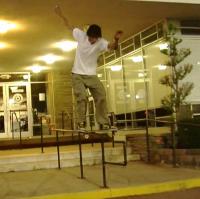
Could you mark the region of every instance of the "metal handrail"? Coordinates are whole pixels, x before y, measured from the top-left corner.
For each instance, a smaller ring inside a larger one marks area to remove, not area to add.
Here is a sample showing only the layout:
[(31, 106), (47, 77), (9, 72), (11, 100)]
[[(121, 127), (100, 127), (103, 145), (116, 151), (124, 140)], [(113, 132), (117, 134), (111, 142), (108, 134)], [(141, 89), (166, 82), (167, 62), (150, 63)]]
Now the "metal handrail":
[(18, 119), (17, 115), (15, 110), (10, 110), (11, 116), (12, 131), (12, 136), (14, 140), (14, 138), (13, 123), (13, 115), (14, 115), (19, 126), (20, 140), (20, 147), (22, 143), (21, 127), (21, 122), (20, 118)]
[[(83, 136), (84, 138), (87, 133), (88, 135), (88, 132), (81, 131), (77, 130), (61, 129), (54, 129), (52, 130), (56, 131), (56, 141), (57, 153), (58, 165), (58, 169), (61, 169), (60, 149), (59, 138), (59, 133), (73, 132), (77, 132), (78, 134), (79, 151), (80, 165), (80, 171), (81, 179), (84, 179), (83, 161), (82, 152), (82, 141), (81, 134), (85, 136)], [(125, 166), (127, 165), (127, 159), (126, 142), (124, 141), (116, 141), (114, 142), (121, 143), (123, 146), (124, 161), (122, 162), (114, 162), (106, 161), (105, 158), (105, 147), (104, 143), (105, 143), (104, 135), (106, 135), (106, 133), (101, 135), (97, 134), (98, 135), (99, 135), (101, 139), (101, 143), (102, 161), (102, 171), (103, 183), (103, 187), (105, 188), (107, 187), (106, 172), (106, 164), (110, 164), (114, 165)], [(90, 135), (94, 135), (96, 133), (94, 132)]]

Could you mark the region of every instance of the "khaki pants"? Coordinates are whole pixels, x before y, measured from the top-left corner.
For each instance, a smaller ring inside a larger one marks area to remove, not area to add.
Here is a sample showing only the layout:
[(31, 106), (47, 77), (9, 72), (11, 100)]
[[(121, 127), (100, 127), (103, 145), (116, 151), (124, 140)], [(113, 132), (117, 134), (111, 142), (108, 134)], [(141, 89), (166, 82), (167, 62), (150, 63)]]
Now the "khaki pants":
[(78, 123), (85, 122), (86, 120), (87, 100), (87, 95), (86, 91), (87, 87), (90, 91), (90, 92), (94, 99), (96, 110), (96, 119), (99, 124), (102, 124), (109, 123), (108, 116), (107, 106), (106, 101), (106, 93), (102, 83), (100, 81), (96, 75), (86, 75), (72, 74), (72, 84), (77, 104), (78, 122)]

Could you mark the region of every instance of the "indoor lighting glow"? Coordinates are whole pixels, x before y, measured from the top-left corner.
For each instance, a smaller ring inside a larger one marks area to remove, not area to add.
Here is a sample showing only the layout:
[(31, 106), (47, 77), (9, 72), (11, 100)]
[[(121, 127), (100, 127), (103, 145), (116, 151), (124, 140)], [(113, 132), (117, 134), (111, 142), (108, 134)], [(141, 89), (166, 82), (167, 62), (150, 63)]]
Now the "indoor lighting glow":
[(2, 33), (2, 34), (14, 29), (17, 29), (18, 27), (18, 25), (9, 21), (4, 20), (0, 20), (0, 33)]
[[(25, 70), (29, 70), (33, 72), (34, 73), (38, 73), (44, 70), (48, 70), (50, 68), (47, 66), (40, 65), (36, 63), (37, 64), (34, 64), (25, 68)], [(29, 78), (30, 78), (30, 77), (28, 74)]]
[(29, 79), (29, 75), (23, 75), (23, 79), (25, 80)]
[(144, 73), (138, 73), (138, 77), (144, 77), (145, 76)]
[(34, 66), (30, 66), (30, 70), (31, 69), (33, 73), (40, 73), (42, 71), (43, 67), (44, 66), (36, 65), (32, 65)]
[(10, 105), (15, 104), (15, 100), (13, 99), (9, 99), (9, 103)]
[(52, 64), (57, 61), (63, 60), (64, 58), (60, 56), (52, 54), (48, 54), (43, 56), (38, 57), (38, 59), (36, 60), (43, 61), (47, 64)]
[(0, 42), (0, 50), (5, 48), (9, 48), (11, 45), (5, 42)]
[(135, 96), (136, 99), (140, 99), (140, 96), (138, 95)]
[(115, 65), (111, 66), (111, 71), (120, 71), (122, 69), (122, 65)]
[(143, 61), (143, 57), (141, 56), (133, 56), (132, 59), (133, 62), (138, 63)]
[(162, 64), (158, 66), (159, 70), (166, 70), (167, 66), (166, 65), (162, 65)]
[(9, 45), (8, 44), (4, 42), (0, 42), (0, 49), (3, 49), (8, 47)]
[(102, 78), (103, 74), (101, 73), (100, 73), (96, 75), (100, 78)]
[(162, 50), (168, 49), (168, 43), (163, 43), (158, 45), (161, 51)]
[(54, 44), (53, 43), (53, 47), (58, 48), (66, 52), (67, 52), (71, 51), (77, 47), (77, 42), (71, 41), (65, 40), (67, 41), (61, 41)]

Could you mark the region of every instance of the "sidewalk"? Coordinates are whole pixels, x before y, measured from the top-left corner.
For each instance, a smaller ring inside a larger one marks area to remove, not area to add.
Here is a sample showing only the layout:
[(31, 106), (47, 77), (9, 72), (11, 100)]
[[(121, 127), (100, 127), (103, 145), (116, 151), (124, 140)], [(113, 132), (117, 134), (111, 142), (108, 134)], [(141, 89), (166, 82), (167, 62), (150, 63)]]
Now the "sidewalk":
[(87, 179), (79, 179), (80, 173), (79, 167), (60, 169), (62, 170), (55, 169), (21, 172), (0, 173), (0, 183), (1, 187), (0, 196), (1, 199), (9, 199), (28, 198), (38, 196), (35, 198), (44, 199), (65, 199), (69, 198), (71, 199), (75, 198), (88, 199), (106, 198), (130, 195), (139, 195), (147, 193), (157, 193), (165, 191), (180, 190), (186, 188), (200, 187), (200, 170), (196, 170), (181, 168), (174, 168), (165, 165), (161, 166), (154, 166), (139, 162), (131, 162), (125, 167), (107, 165), (107, 183), (109, 187), (108, 189), (103, 189), (99, 187), (102, 185), (102, 170), (101, 165), (84, 167), (84, 174)]

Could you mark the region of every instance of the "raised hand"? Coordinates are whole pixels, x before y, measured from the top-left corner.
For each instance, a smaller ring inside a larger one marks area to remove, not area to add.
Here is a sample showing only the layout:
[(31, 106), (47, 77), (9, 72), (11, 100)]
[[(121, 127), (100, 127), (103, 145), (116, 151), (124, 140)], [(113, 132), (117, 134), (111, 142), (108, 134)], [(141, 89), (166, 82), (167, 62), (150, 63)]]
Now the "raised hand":
[(115, 40), (119, 40), (123, 33), (124, 32), (120, 30), (116, 32), (114, 38)]
[(63, 17), (63, 14), (61, 9), (59, 5), (55, 5), (57, 6), (54, 8), (55, 13), (60, 17)]

